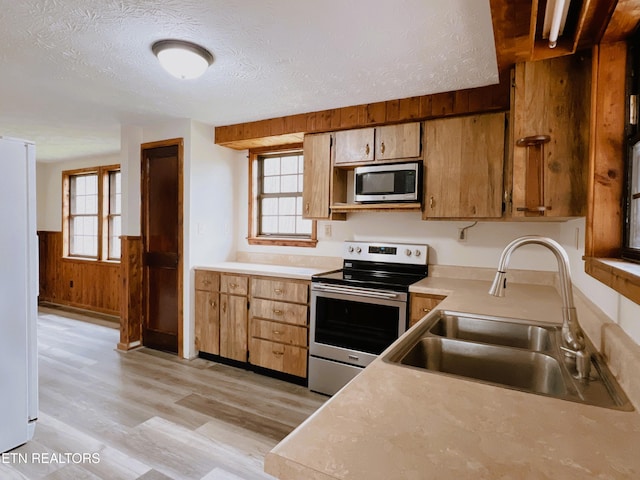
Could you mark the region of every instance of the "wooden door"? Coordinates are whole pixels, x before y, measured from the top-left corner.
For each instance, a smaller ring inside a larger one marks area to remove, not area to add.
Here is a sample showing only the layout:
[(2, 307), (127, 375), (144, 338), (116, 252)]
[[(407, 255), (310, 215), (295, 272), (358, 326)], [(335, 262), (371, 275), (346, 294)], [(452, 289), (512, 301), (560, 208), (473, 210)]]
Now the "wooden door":
[(404, 159), (420, 157), (420, 149), (421, 143), (419, 122), (410, 123), (377, 127), (375, 135), (375, 141), (376, 147), (375, 156), (376, 160), (383, 160)]
[(375, 128), (366, 128), (362, 129), (335, 132), (335, 151), (336, 149), (334, 164), (341, 164), (374, 161), (374, 138)]
[(247, 362), (248, 318), (247, 297), (225, 294), (220, 294), (220, 356), (242, 362)]
[(196, 334), (196, 349), (202, 352), (219, 355), (220, 337), (219, 298), (219, 294), (215, 292), (195, 290), (195, 312)]
[(148, 347), (180, 354), (182, 353), (182, 162), (182, 139), (142, 145), (142, 221), (143, 255), (143, 345)]
[(498, 218), (502, 216), (505, 113), (495, 113), (429, 121), (425, 122), (425, 202), (423, 218)]

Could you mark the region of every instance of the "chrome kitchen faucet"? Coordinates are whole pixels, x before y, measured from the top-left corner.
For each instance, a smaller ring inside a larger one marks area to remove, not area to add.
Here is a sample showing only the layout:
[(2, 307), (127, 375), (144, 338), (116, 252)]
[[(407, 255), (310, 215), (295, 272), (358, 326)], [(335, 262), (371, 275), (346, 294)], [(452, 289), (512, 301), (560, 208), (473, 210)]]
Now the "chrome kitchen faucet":
[(489, 292), (492, 296), (503, 297), (506, 286), (506, 273), (511, 255), (519, 247), (529, 244), (543, 245), (555, 254), (558, 266), (560, 285), (560, 292), (563, 304), (562, 311), (563, 322), (562, 327), (562, 334), (563, 346), (561, 347), (565, 354), (576, 359), (576, 367), (578, 378), (586, 380), (589, 376), (591, 360), (589, 354), (586, 350), (583, 333), (578, 322), (577, 312), (574, 306), (572, 287), (569, 265), (569, 260), (566, 252), (558, 242), (546, 237), (532, 235), (520, 237), (514, 240), (506, 246), (501, 255), (497, 272)]

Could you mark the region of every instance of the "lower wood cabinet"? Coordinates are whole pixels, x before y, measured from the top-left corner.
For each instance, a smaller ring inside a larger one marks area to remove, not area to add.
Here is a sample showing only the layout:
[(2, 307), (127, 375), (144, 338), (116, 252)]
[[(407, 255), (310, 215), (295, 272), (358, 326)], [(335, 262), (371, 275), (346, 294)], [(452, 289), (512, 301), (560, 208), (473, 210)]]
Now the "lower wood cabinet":
[(240, 296), (227, 294), (220, 294), (220, 356), (241, 362), (246, 362), (248, 350), (247, 339), (248, 313), (248, 298), (244, 296)]
[(277, 371), (300, 377), (307, 377), (307, 349), (302, 347), (289, 345), (252, 337), (250, 347), (250, 362), (255, 365)]
[(251, 281), (250, 338), (249, 362), (254, 365), (292, 375), (307, 378), (308, 333), (308, 314), (309, 282), (297, 280), (253, 277)]
[(217, 359), (226, 359), (306, 379), (307, 375), (309, 300), (309, 281), (282, 278), (253, 276), (202, 270), (195, 270), (195, 303), (196, 347), (201, 353), (212, 355)]
[(200, 351), (215, 355), (219, 355), (220, 343), (219, 288), (220, 276), (217, 272), (198, 270), (195, 274), (195, 317), (196, 321), (195, 338), (196, 349)]
[(440, 302), (446, 298), (446, 296), (427, 294), (422, 294), (412, 293), (410, 296), (410, 306), (409, 327), (413, 326), (432, 310), (437, 307)]

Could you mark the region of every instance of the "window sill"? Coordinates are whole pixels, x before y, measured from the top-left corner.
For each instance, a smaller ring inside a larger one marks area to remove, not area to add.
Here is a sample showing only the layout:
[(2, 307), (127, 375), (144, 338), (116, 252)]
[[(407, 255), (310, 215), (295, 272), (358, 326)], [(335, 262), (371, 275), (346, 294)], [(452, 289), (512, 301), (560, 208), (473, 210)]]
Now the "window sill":
[(122, 262), (119, 260), (99, 260), (94, 258), (84, 257), (66, 256), (62, 257), (62, 261), (66, 262), (75, 263), (91, 263), (101, 265), (99, 264), (108, 265), (118, 265)]
[(587, 257), (585, 260), (585, 272), (627, 298), (640, 305), (640, 264), (638, 264), (615, 258), (603, 258)]
[(317, 244), (317, 239), (305, 239), (279, 238), (255, 237), (250, 237), (246, 240), (248, 240), (249, 245), (280, 246), (285, 246), (304, 247), (315, 248)]

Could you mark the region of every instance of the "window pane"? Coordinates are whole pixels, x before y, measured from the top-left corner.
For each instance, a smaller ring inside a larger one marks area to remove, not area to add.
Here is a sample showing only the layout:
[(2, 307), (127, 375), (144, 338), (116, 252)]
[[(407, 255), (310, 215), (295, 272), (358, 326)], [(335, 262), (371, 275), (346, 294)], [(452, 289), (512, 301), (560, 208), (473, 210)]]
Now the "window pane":
[(295, 222), (296, 216), (280, 216), (278, 223), (279, 233), (284, 234), (295, 234), (295, 226), (296, 226)]
[(286, 175), (281, 177), (281, 190), (283, 193), (288, 192), (298, 192), (298, 180), (297, 175)]
[(262, 234), (274, 234), (278, 233), (278, 216), (262, 216)]
[(296, 233), (301, 234), (306, 234), (311, 235), (312, 231), (312, 221), (307, 219), (303, 219), (301, 216), (297, 216), (299, 217), (296, 217)]
[(261, 162), (261, 167), (257, 171), (262, 173), (262, 177), (258, 178), (259, 186), (258, 200), (260, 207), (258, 211), (261, 216), (258, 220), (258, 235), (262, 234), (310, 237), (312, 221), (302, 221), (302, 199), (304, 156), (300, 153), (288, 153), (281, 156), (274, 155), (259, 157), (257, 162)]
[(283, 198), (279, 198), (279, 206), (278, 213), (281, 215), (296, 215), (296, 197), (285, 197)]
[(290, 174), (294, 174), (298, 173), (298, 156), (289, 156), (287, 157), (283, 157), (281, 163), (281, 175)]
[(89, 174), (85, 175), (70, 176), (70, 214), (97, 214), (98, 209), (97, 182), (97, 174)]
[(278, 215), (278, 198), (266, 198), (262, 200), (262, 215)]
[(109, 214), (121, 214), (121, 174), (118, 170), (117, 172), (109, 172)]
[(636, 199), (631, 201), (631, 209), (629, 231), (629, 248), (635, 248), (640, 249), (640, 199)]
[(280, 157), (265, 157), (263, 163), (263, 172), (264, 176), (280, 175)]
[(280, 179), (279, 175), (274, 177), (265, 177), (263, 185), (263, 193), (280, 193)]
[(640, 249), (640, 200), (637, 196), (640, 191), (640, 141), (633, 146), (631, 162), (629, 166), (631, 170), (630, 174), (629, 197), (628, 227), (628, 248)]
[(109, 237), (108, 254), (108, 258), (113, 259), (120, 258), (121, 254), (121, 243), (120, 239), (121, 231), (121, 216), (114, 216), (109, 219)]

